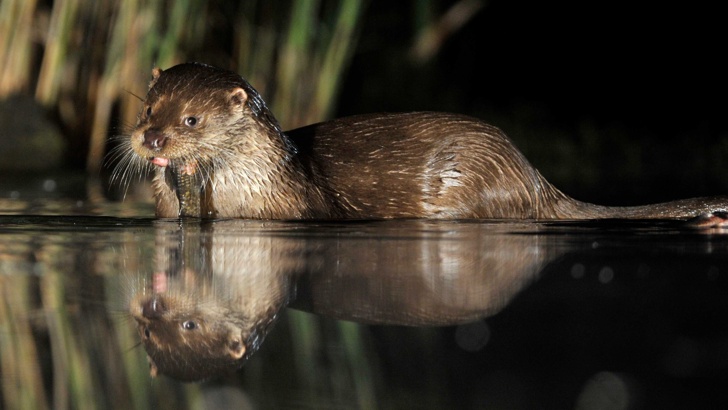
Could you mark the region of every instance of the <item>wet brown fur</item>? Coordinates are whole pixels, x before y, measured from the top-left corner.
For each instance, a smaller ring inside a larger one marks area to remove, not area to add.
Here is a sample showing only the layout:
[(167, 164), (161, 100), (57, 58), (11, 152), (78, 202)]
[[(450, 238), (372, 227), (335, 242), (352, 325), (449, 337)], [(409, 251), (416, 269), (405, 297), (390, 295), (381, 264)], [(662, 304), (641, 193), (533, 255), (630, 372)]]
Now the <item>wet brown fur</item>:
[[(240, 75), (202, 64), (187, 63), (162, 71), (156, 70), (136, 128), (131, 136), (130, 148), (136, 155), (137, 164), (158, 156), (171, 160), (169, 167), (155, 167), (154, 186), (157, 216), (176, 217), (181, 213), (168, 168), (195, 162), (202, 174), (201, 216), (277, 219), (481, 218), (516, 219), (685, 218), (718, 211), (728, 211), (728, 198), (698, 198), (664, 204), (622, 208), (605, 207), (574, 200), (555, 188), (534, 168), (500, 130), (479, 120), (461, 115), (431, 112), (359, 115), (311, 125), (284, 133), (258, 94)], [(150, 130), (165, 135), (166, 143), (161, 149), (150, 149), (141, 143)], [(185, 119), (192, 116), (198, 120), (194, 127), (185, 126)]]

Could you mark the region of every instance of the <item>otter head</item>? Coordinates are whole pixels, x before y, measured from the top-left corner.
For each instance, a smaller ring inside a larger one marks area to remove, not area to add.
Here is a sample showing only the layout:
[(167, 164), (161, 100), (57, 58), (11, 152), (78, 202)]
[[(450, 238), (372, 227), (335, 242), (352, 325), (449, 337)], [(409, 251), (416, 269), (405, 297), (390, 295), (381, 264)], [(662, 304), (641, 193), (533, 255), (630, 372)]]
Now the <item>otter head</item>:
[(189, 174), (194, 173), (198, 167), (211, 167), (214, 160), (220, 160), (220, 147), (231, 143), (230, 139), (240, 137), (239, 131), (254, 122), (255, 114), (250, 107), (251, 95), (259, 99), (254, 89), (240, 76), (232, 72), (201, 64), (188, 63), (178, 65), (166, 70), (155, 68), (152, 73), (153, 77), (136, 125), (131, 137), (131, 147), (138, 156), (159, 167), (171, 166)]
[[(156, 68), (136, 124), (131, 134), (123, 139), (116, 154), (120, 158), (111, 181), (118, 179), (123, 183), (140, 171), (155, 169), (155, 196), (158, 216), (215, 216), (220, 204), (236, 210), (235, 198), (220, 199), (230, 190), (213, 188), (229, 185), (237, 187), (270, 184), (269, 174), (279, 166), (278, 157), (288, 158), (294, 148), (281, 130), (279, 124), (255, 89), (242, 77), (233, 72), (198, 63), (184, 63), (165, 70)], [(255, 187), (252, 191), (257, 192), (262, 190)]]
[(259, 343), (255, 329), (247, 329), (241, 320), (218, 306), (199, 307), (187, 300), (158, 293), (150, 295), (142, 295), (133, 302), (131, 312), (137, 323), (137, 328), (148, 357), (151, 376), (163, 374), (181, 381), (191, 382), (204, 380), (229, 373), (240, 368)]

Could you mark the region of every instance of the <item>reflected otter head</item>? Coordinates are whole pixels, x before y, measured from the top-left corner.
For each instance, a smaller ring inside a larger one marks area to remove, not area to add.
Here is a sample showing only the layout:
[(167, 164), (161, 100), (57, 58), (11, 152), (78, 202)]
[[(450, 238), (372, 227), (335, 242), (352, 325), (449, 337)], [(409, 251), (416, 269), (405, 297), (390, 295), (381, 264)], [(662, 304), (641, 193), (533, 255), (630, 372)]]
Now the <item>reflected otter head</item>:
[(193, 298), (159, 293), (138, 296), (131, 305), (131, 312), (137, 323), (137, 328), (148, 357), (151, 375), (163, 374), (176, 379), (189, 382), (205, 380), (237, 370), (258, 347), (260, 343), (259, 330), (254, 326), (246, 325), (246, 321), (222, 306), (209, 303), (194, 303)]

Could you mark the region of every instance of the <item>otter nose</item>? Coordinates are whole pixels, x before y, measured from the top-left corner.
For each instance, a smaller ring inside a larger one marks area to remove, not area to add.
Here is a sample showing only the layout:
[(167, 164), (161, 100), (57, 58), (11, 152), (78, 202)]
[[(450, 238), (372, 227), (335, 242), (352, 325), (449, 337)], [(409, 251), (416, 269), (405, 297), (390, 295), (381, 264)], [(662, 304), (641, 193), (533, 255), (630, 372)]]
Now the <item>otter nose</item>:
[(160, 318), (162, 316), (166, 309), (162, 300), (159, 295), (155, 295), (143, 303), (142, 308), (142, 314), (145, 318), (150, 319)]
[(144, 132), (144, 137), (143, 146), (151, 150), (157, 150), (161, 149), (165, 145), (167, 137), (162, 133), (157, 130), (150, 129)]

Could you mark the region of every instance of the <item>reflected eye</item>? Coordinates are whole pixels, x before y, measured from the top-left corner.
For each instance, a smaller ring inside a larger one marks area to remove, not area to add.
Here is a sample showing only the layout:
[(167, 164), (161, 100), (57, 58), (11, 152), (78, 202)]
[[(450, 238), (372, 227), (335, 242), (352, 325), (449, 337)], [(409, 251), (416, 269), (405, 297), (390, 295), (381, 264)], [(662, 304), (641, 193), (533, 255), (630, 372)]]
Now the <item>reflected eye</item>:
[(195, 127), (198, 123), (199, 121), (197, 117), (191, 116), (186, 118), (185, 117), (184, 124), (190, 127)]
[(183, 329), (188, 330), (193, 330), (197, 328), (198, 326), (196, 322), (189, 320), (182, 323), (182, 325)]

